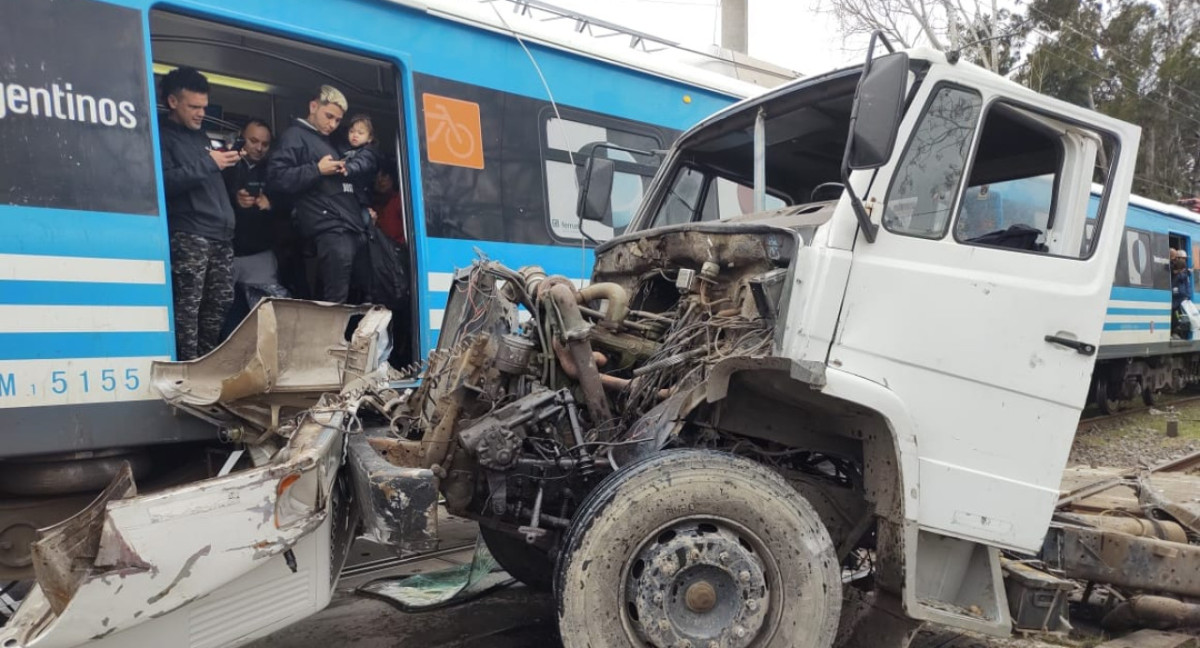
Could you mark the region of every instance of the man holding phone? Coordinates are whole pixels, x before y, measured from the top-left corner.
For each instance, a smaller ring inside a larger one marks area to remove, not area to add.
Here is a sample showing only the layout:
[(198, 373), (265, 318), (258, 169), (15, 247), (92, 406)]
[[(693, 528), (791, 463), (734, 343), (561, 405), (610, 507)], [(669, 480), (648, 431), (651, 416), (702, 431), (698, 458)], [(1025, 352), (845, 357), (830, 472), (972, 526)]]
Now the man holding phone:
[(361, 208), (352, 184), (345, 176), (345, 163), (329, 137), (337, 129), (349, 106), (343, 92), (324, 84), (309, 104), (307, 117), (296, 120), (282, 135), (267, 163), (270, 191), (291, 197), (294, 201), (293, 221), (299, 234), (315, 250), (316, 298), (322, 301), (346, 303), (353, 287), (362, 287), (368, 274), (366, 225), (361, 217)]
[(266, 192), (266, 159), (271, 147), (273, 136), (269, 125), (262, 119), (252, 118), (246, 124), (232, 148), (241, 154), (239, 161), (223, 171), (224, 182), (235, 216), (233, 275), (235, 298), (226, 321), (225, 330), (226, 335), (241, 321), (260, 296), (286, 296), (278, 277), (278, 262), (274, 251), (280, 235), (280, 222)]
[(167, 110), (165, 119), (160, 120), (160, 140), (163, 182), (166, 198), (173, 289), (177, 360), (189, 360), (206, 354), (219, 344), (222, 325), (233, 296), (231, 272), (235, 216), (225, 193), (221, 172), (237, 163), (241, 154), (237, 152), (216, 150), (204, 131), (203, 124), (208, 103), (209, 85), (207, 79), (195, 69), (182, 67), (165, 74), (160, 85), (162, 101)]

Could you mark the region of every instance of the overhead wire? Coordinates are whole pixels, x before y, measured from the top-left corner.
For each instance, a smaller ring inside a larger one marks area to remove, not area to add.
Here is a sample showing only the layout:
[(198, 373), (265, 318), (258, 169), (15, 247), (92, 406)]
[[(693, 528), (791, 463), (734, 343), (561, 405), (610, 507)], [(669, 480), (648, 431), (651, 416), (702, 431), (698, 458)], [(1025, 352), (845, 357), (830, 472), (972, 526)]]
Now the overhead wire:
[[(574, 182), (577, 196), (581, 190), (579, 182), (574, 154), (575, 149), (570, 140), (570, 136), (552, 91), (540, 65), (520, 33), (509, 24), (494, 2), (488, 2), (497, 17), (518, 43), (532, 64), (545, 91), (554, 113), (562, 136), (567, 146), (566, 150), (571, 166), (571, 176)], [(587, 270), (586, 239), (587, 235), (583, 232), (583, 221), (581, 217), (579, 221), (580, 245), (580, 280), (583, 281), (589, 274)]]

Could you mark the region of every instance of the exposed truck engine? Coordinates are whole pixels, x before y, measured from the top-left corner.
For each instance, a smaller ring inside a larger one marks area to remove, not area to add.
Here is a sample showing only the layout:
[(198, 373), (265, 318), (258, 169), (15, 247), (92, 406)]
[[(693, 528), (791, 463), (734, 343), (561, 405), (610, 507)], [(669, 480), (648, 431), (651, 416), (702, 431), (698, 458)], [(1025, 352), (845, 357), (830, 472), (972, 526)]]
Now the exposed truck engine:
[[(720, 412), (704, 406), (706, 386), (714, 371), (747, 362), (761, 362), (771, 355), (784, 284), (801, 237), (796, 231), (764, 225), (744, 225), (735, 227), (683, 228), (616, 240), (598, 254), (594, 282), (580, 290), (563, 277), (547, 277), (537, 266), (513, 270), (485, 259), (457, 277), (440, 349), (431, 356), (420, 387), (408, 397), (387, 400), (380, 412), (392, 422), (392, 436), (370, 441), (396, 465), (430, 468), (439, 476), (449, 510), (528, 538), (535, 546), (550, 547), (549, 537), (563, 531), (585, 495), (612, 470), (669, 445), (725, 449), (761, 458), (843, 488), (862, 487), (856, 457), (831, 454), (778, 452), (769, 439), (733, 435), (720, 427)], [(829, 216), (829, 207), (812, 206), (807, 209)]]

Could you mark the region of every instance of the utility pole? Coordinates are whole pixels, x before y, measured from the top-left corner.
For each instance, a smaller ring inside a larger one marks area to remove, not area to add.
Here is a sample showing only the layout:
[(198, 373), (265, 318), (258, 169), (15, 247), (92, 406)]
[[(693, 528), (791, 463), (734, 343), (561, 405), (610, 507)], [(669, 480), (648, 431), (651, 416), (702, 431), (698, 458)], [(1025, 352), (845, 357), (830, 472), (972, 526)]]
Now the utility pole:
[(748, 50), (748, 0), (720, 0), (721, 6), (721, 46), (726, 49), (745, 54)]

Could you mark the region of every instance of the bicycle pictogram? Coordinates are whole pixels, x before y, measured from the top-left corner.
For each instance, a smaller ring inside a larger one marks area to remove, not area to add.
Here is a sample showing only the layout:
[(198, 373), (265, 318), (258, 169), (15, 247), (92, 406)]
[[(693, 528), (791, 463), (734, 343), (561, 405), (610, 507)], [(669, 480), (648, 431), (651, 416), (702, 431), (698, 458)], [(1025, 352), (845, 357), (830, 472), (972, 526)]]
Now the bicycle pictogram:
[(430, 162), (479, 169), (484, 169), (484, 158), (482, 148), (482, 134), (479, 104), (430, 94), (423, 94), (427, 155)]

